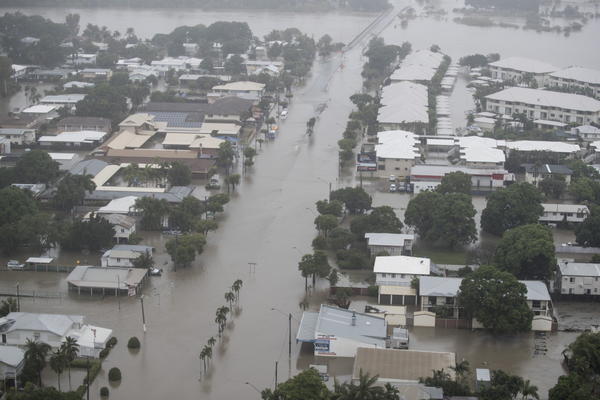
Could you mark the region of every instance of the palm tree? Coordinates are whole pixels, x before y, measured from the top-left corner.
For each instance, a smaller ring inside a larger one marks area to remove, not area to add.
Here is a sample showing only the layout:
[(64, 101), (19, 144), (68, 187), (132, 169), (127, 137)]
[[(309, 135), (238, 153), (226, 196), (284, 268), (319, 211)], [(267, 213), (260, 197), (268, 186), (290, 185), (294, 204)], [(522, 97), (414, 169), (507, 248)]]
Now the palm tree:
[(212, 358), (212, 347), (205, 345), (203, 349), (204, 353), (205, 351), (205, 356), (207, 360), (207, 365), (210, 365), (210, 362)]
[(465, 375), (470, 372), (470, 366), (468, 361), (463, 359), (461, 362), (457, 363), (455, 367), (450, 367), (455, 373), (455, 379), (457, 382), (464, 379)]
[(51, 349), (51, 346), (45, 343), (36, 341), (35, 340), (27, 339), (25, 346), (25, 351), (24, 358), (26, 363), (32, 366), (33, 369), (37, 372), (38, 378), (38, 384), (41, 388), (42, 384), (41, 372), (46, 365), (46, 358), (48, 354)]
[(520, 390), (519, 390), (522, 396), (522, 400), (527, 400), (531, 398), (533, 398), (539, 400), (539, 397), (538, 390), (537, 386), (530, 384), (532, 383), (528, 380), (524, 380), (521, 386)]
[(212, 348), (216, 343), (216, 339), (213, 337), (212, 337), (207, 341), (207, 345)]
[(69, 390), (72, 390), (71, 385), (71, 363), (77, 358), (79, 351), (79, 345), (74, 337), (67, 336), (61, 346), (61, 349), (65, 355), (67, 361), (69, 384)]
[(219, 337), (221, 337), (222, 332), (223, 332), (227, 322), (227, 315), (230, 311), (228, 307), (224, 306), (222, 306), (217, 309), (216, 314), (215, 322), (218, 324), (219, 328)]
[(58, 390), (61, 391), (60, 380), (61, 375), (67, 365), (68, 362), (65, 354), (62, 350), (62, 348), (55, 350), (52, 354), (49, 361), (51, 369), (57, 374), (58, 380)]
[(232, 304), (236, 297), (234, 293), (230, 291), (227, 291), (224, 296), (226, 301), (229, 303), (229, 308), (232, 309)]
[(232, 289), (233, 290), (236, 296), (236, 302), (239, 301), (239, 292), (243, 285), (243, 282), (240, 278), (233, 282)]
[(199, 357), (202, 361), (203, 362), (204, 372), (206, 372), (206, 356), (207, 358), (206, 351), (206, 347), (204, 347), (201, 351)]

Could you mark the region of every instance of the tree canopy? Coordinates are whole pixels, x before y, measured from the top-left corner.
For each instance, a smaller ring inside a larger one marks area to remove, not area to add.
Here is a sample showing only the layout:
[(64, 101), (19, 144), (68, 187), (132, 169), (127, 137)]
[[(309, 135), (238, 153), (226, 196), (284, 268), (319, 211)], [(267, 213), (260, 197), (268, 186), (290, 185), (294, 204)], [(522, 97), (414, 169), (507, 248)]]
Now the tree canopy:
[(600, 247), (600, 206), (593, 206), (590, 211), (590, 215), (580, 224), (575, 229), (576, 240), (579, 245), (586, 247)]
[(87, 249), (92, 251), (96, 251), (108, 247), (112, 244), (115, 232), (111, 223), (105, 219), (96, 215), (92, 215), (88, 221), (75, 221), (68, 227), (64, 237), (61, 241), (61, 245), (66, 249), (75, 250)]
[(342, 202), (351, 214), (363, 213), (371, 208), (372, 200), (371, 196), (362, 188), (358, 187), (354, 188), (350, 187), (339, 189), (331, 192), (330, 201), (338, 200)]
[(538, 280), (547, 281), (553, 276), (556, 266), (555, 247), (552, 232), (548, 227), (537, 224), (530, 224), (521, 226), (508, 230), (504, 233), (495, 253), (494, 260), (494, 264), (500, 269), (511, 273), (519, 279), (528, 280)]
[(185, 267), (190, 266), (195, 259), (197, 254), (201, 254), (206, 243), (204, 235), (197, 233), (190, 233), (169, 240), (166, 244), (166, 250), (176, 266), (180, 266)]
[(55, 181), (59, 174), (59, 164), (50, 157), (47, 152), (40, 150), (33, 150), (25, 153), (17, 162), (15, 169), (17, 178), (20, 183), (42, 183), (47, 184)]
[(74, 206), (81, 205), (85, 197), (86, 191), (91, 193), (95, 190), (96, 186), (92, 179), (92, 175), (72, 175), (67, 173), (60, 182), (58, 186), (57, 191), (53, 199), (55, 206), (59, 209), (65, 211), (71, 210)]
[(372, 209), (370, 213), (354, 217), (351, 222), (351, 230), (356, 236), (360, 240), (364, 239), (365, 233), (371, 232), (394, 233), (400, 233), (403, 226), (392, 207), (386, 206), (380, 206)]
[(459, 304), (464, 308), (466, 313), (475, 318), (486, 328), (495, 333), (513, 333), (530, 331), (533, 315), (527, 304), (526, 296), (527, 290), (525, 285), (519, 282), (513, 275), (490, 266), (482, 266), (464, 278), (461, 284), (458, 299)]
[(437, 192), (445, 194), (446, 193), (461, 193), (469, 195), (471, 194), (471, 185), (472, 187), (471, 177), (463, 172), (459, 171), (447, 174), (442, 178), (441, 183), (436, 189)]

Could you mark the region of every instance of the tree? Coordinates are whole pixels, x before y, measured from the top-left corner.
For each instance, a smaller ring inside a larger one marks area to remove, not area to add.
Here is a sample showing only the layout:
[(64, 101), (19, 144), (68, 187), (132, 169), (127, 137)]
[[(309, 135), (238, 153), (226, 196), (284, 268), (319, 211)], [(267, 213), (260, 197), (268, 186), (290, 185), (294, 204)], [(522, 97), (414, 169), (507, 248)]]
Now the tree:
[(58, 380), (58, 390), (61, 391), (60, 381), (60, 377), (67, 365), (67, 361), (65, 355), (61, 349), (56, 349), (51, 355), (49, 360), (51, 369), (57, 374)]
[(337, 200), (342, 202), (351, 214), (363, 213), (371, 208), (372, 199), (364, 189), (359, 187), (354, 188), (350, 187), (336, 190), (331, 192), (330, 201), (334, 201)]
[(343, 210), (344, 204), (337, 200), (329, 201), (325, 200), (321, 200), (316, 202), (316, 207), (318, 212), (322, 215), (326, 214), (333, 215), (340, 218), (343, 214)]
[(64, 248), (72, 250), (78, 250), (87, 249), (91, 251), (96, 251), (108, 247), (112, 244), (115, 232), (111, 223), (105, 219), (97, 215), (93, 214), (87, 221), (76, 221), (68, 227), (65, 236), (61, 239), (61, 244)]
[(224, 67), (226, 74), (237, 76), (245, 73), (244, 60), (240, 55), (234, 54), (225, 61)]
[(56, 180), (59, 174), (59, 164), (50, 157), (47, 152), (40, 150), (33, 150), (25, 153), (17, 162), (15, 169), (17, 172), (17, 177), (20, 183), (41, 183), (48, 184)]
[(228, 186), (228, 192), (229, 190), (229, 186), (231, 186), (233, 191), (235, 191), (235, 187), (240, 183), (240, 180), (241, 178), (239, 174), (233, 174), (226, 177), (225, 181)]
[(225, 170), (227, 175), (228, 175), (234, 159), (235, 153), (232, 146), (230, 142), (227, 141), (220, 144), (217, 155), (217, 165)]
[(545, 226), (537, 224), (530, 224), (521, 226), (508, 230), (504, 233), (495, 253), (494, 260), (494, 264), (500, 269), (511, 273), (519, 279), (528, 280), (537, 280), (548, 281), (553, 275), (556, 265), (555, 249), (553, 237), (551, 230)]
[(61, 350), (65, 356), (67, 362), (69, 385), (69, 390), (71, 390), (71, 364), (77, 357), (79, 353), (79, 345), (76, 339), (70, 336), (67, 336), (61, 346)]
[(330, 215), (324, 214), (326, 215), (320, 215), (315, 218), (314, 222), (316, 227), (320, 233), (327, 237), (329, 231), (333, 229), (338, 226), (338, 220), (336, 216)]
[(42, 342), (34, 341), (27, 339), (25, 346), (24, 360), (26, 365), (24, 369), (30, 369), (33, 373), (37, 375), (38, 386), (42, 386), (42, 382), (41, 373), (46, 365), (46, 358), (51, 349), (50, 345)]
[(252, 166), (254, 163), (254, 158), (257, 154), (256, 150), (252, 147), (246, 147), (243, 152), (245, 159), (244, 164), (247, 166)]
[(209, 197), (205, 209), (209, 212), (215, 214), (218, 212), (223, 212), (224, 208), (223, 206), (229, 202), (229, 195), (222, 193)]
[(450, 396), (466, 396), (471, 395), (468, 384), (457, 378), (456, 380), (451, 379), (450, 374), (443, 369), (439, 370), (433, 370), (432, 376), (424, 378), (420, 378), (419, 382), (431, 387), (437, 387), (442, 388), (445, 395)]
[(583, 378), (576, 374), (567, 374), (559, 377), (557, 384), (549, 390), (549, 400), (587, 400), (594, 399), (594, 395), (592, 386), (592, 382)]
[(353, 233), (344, 228), (340, 227), (336, 227), (330, 231), (327, 238), (327, 242), (330, 249), (334, 250), (347, 249), (352, 243), (355, 239)]
[(592, 206), (590, 214), (575, 230), (576, 240), (579, 245), (586, 247), (600, 247), (600, 206)]
[(176, 267), (181, 266), (185, 267), (190, 266), (195, 259), (197, 254), (201, 254), (206, 241), (203, 235), (198, 233), (186, 234), (169, 240), (166, 244), (166, 248), (167, 252), (173, 261)]
[(236, 296), (236, 301), (239, 301), (239, 293), (243, 285), (243, 281), (240, 279), (238, 279), (233, 283), (232, 288), (233, 291)]
[(548, 176), (539, 182), (539, 189), (547, 196), (553, 198), (559, 199), (566, 190), (567, 186), (565, 179), (560, 176)]
[(171, 162), (168, 172), (168, 179), (169, 183), (173, 186), (186, 186), (191, 184), (192, 178), (192, 172), (188, 166), (180, 162)]
[(393, 208), (388, 206), (380, 206), (372, 209), (371, 213), (364, 215), (360, 215), (353, 218), (350, 225), (350, 229), (360, 240), (364, 239), (365, 233), (373, 232), (386, 233), (400, 233), (403, 225), (397, 216)]
[(280, 384), (274, 390), (266, 389), (262, 391), (261, 396), (263, 400), (323, 400), (329, 398), (329, 391), (323, 382), (317, 371), (313, 367), (301, 372), (297, 375), (287, 381)]
[(151, 254), (149, 251), (140, 254), (137, 258), (132, 260), (132, 266), (135, 268), (147, 269), (151, 269), (155, 267), (155, 263)]
[(218, 325), (218, 330), (219, 336), (220, 338), (226, 326), (227, 320), (227, 316), (230, 311), (230, 309), (229, 308), (225, 306), (221, 306), (216, 310), (216, 314), (215, 321)]
[(230, 291), (229, 291), (224, 294), (225, 301), (226, 300), (229, 304), (229, 308), (232, 309), (233, 303), (235, 301), (236, 297), (234, 293)]
[(201, 233), (206, 237), (210, 231), (214, 231), (218, 228), (218, 224), (216, 221), (212, 220), (198, 219), (200, 220), (195, 221), (194, 226), (194, 230), (197, 232)]
[(466, 314), (475, 318), (486, 328), (495, 333), (512, 333), (530, 331), (533, 315), (527, 304), (526, 295), (527, 290), (525, 285), (519, 282), (513, 275), (490, 266), (482, 266), (464, 278), (461, 284), (458, 299), (459, 304), (464, 307)]
[(460, 171), (456, 172), (452, 172), (447, 174), (442, 178), (441, 183), (436, 189), (437, 192), (445, 194), (446, 193), (461, 193), (469, 195), (471, 194), (471, 188), (472, 184), (470, 176)]
[(576, 201), (581, 202), (587, 201), (588, 202), (596, 202), (600, 201), (600, 181), (592, 178), (583, 176), (573, 180), (569, 187), (569, 192), (575, 197)]
[(149, 197), (141, 197), (136, 200), (135, 207), (142, 215), (141, 222), (142, 229), (147, 230), (161, 230), (163, 226), (163, 220), (168, 215), (170, 208), (169, 203), (163, 199), (157, 199)]
[(85, 192), (92, 193), (96, 188), (96, 186), (92, 179), (92, 175), (72, 175), (68, 172), (58, 185), (57, 191), (53, 199), (55, 206), (59, 209), (65, 211), (71, 210), (74, 206), (81, 205), (85, 197)]
[(494, 370), (491, 374), (491, 380), (490, 385), (480, 390), (480, 397), (484, 400), (516, 399), (518, 394), (520, 393), (524, 386), (524, 381), (521, 377), (514, 375), (510, 375), (501, 370)]
[(18, 310), (18, 304), (17, 302), (14, 298), (10, 297), (8, 298), (3, 300), (0, 304), (0, 318), (5, 316), (12, 312), (16, 312), (20, 310)]
[(115, 124), (120, 122), (127, 116), (128, 107), (125, 95), (121, 93), (121, 88), (114, 87), (107, 84), (101, 84), (94, 87), (87, 96), (76, 104), (76, 115), (81, 116), (101, 117), (109, 119)]
[(522, 400), (525, 400), (533, 398), (539, 400), (539, 397), (538, 390), (537, 386), (530, 384), (532, 383), (528, 380), (524, 380), (524, 381), (520, 389), (520, 392), (522, 396)]
[(190, 232), (196, 229), (197, 225), (201, 219), (202, 214), (205, 210), (206, 206), (201, 200), (193, 196), (186, 196), (182, 201), (171, 209), (169, 220), (170, 225), (178, 229), (183, 232)]
[(298, 265), (298, 267), (302, 275), (305, 279), (305, 291), (308, 291), (308, 277), (312, 275), (313, 284), (313, 288), (316, 283), (316, 277), (324, 278), (329, 275), (331, 268), (328, 263), (327, 256), (324, 252), (318, 250), (311, 254), (304, 255)]
[(330, 283), (330, 287), (335, 287), (339, 281), (339, 278), (338, 273), (336, 269), (332, 268), (330, 273), (327, 279), (328, 279), (329, 283)]
[(517, 183), (506, 188), (498, 190), (489, 195), (486, 207), (482, 212), (481, 223), (482, 229), (486, 232), (499, 236), (507, 230), (522, 225), (537, 223), (539, 217), (543, 214), (543, 208), (541, 205), (542, 195), (535, 186), (527, 183)]

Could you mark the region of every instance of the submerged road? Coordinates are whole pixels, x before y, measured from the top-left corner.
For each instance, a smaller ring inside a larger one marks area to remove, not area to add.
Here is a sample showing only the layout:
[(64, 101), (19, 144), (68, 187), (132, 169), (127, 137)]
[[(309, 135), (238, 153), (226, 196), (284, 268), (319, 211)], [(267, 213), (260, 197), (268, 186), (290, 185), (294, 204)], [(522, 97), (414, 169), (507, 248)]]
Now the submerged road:
[[(179, 399), (239, 399), (260, 397), (252, 385), (260, 389), (273, 386), (275, 361), (279, 362), (279, 381), (285, 380), (307, 365), (309, 356), (299, 356), (299, 347), (293, 342), (291, 361), (288, 357), (288, 312), (293, 313), (292, 335), (294, 339), (301, 314), (299, 303), (304, 299), (304, 281), (296, 267), (302, 254), (311, 252), (311, 242), (316, 233), (313, 225), (315, 201), (327, 198), (330, 182), (334, 188), (352, 183), (352, 175), (338, 177), (338, 143), (352, 107), (348, 97), (361, 90), (362, 48), (371, 34), (362, 32), (361, 37), (344, 55), (316, 61), (311, 76), (303, 87), (297, 89), (290, 105), (288, 120), (282, 121), (279, 138), (263, 145), (253, 167), (247, 172), (227, 208), (218, 230), (210, 234), (204, 252), (190, 268), (166, 272), (161, 278), (152, 278), (151, 287), (146, 287), (144, 301), (148, 330), (142, 333), (140, 302), (135, 298), (72, 298), (57, 304), (27, 304), (24, 309), (83, 314), (96, 324), (113, 328), (120, 342), (105, 362), (103, 370), (92, 386), (91, 398), (98, 398), (99, 387), (108, 385), (106, 375), (110, 367), (117, 366), (123, 371), (123, 381), (117, 386), (111, 387), (111, 398), (161, 400), (175, 397)], [(224, 294), (238, 277), (244, 282), (241, 292), (240, 308), (228, 325), (223, 338), (215, 347), (209, 373), (201, 377), (200, 350), (209, 338), (216, 335), (215, 310), (225, 303)], [(164, 238), (152, 234), (146, 243), (156, 246), (158, 253), (157, 262), (160, 266), (169, 260), (164, 253)], [(131, 354), (125, 347), (127, 339), (135, 334), (143, 341), (139, 354)], [(306, 135), (306, 121), (321, 112), (312, 137)], [(375, 32), (390, 21), (388, 14), (368, 28)], [(313, 294), (311, 306), (318, 307), (322, 289)], [(249, 263), (256, 263), (254, 270), (250, 270)]]

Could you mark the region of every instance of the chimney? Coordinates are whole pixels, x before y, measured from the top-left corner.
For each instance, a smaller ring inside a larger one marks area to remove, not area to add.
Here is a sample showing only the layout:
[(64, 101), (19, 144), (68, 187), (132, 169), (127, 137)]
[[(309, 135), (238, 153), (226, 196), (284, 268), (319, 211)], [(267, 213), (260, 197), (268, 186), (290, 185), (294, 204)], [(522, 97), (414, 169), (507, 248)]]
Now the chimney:
[(353, 312), (351, 322), (351, 324), (352, 326), (356, 326), (356, 315), (354, 311)]

